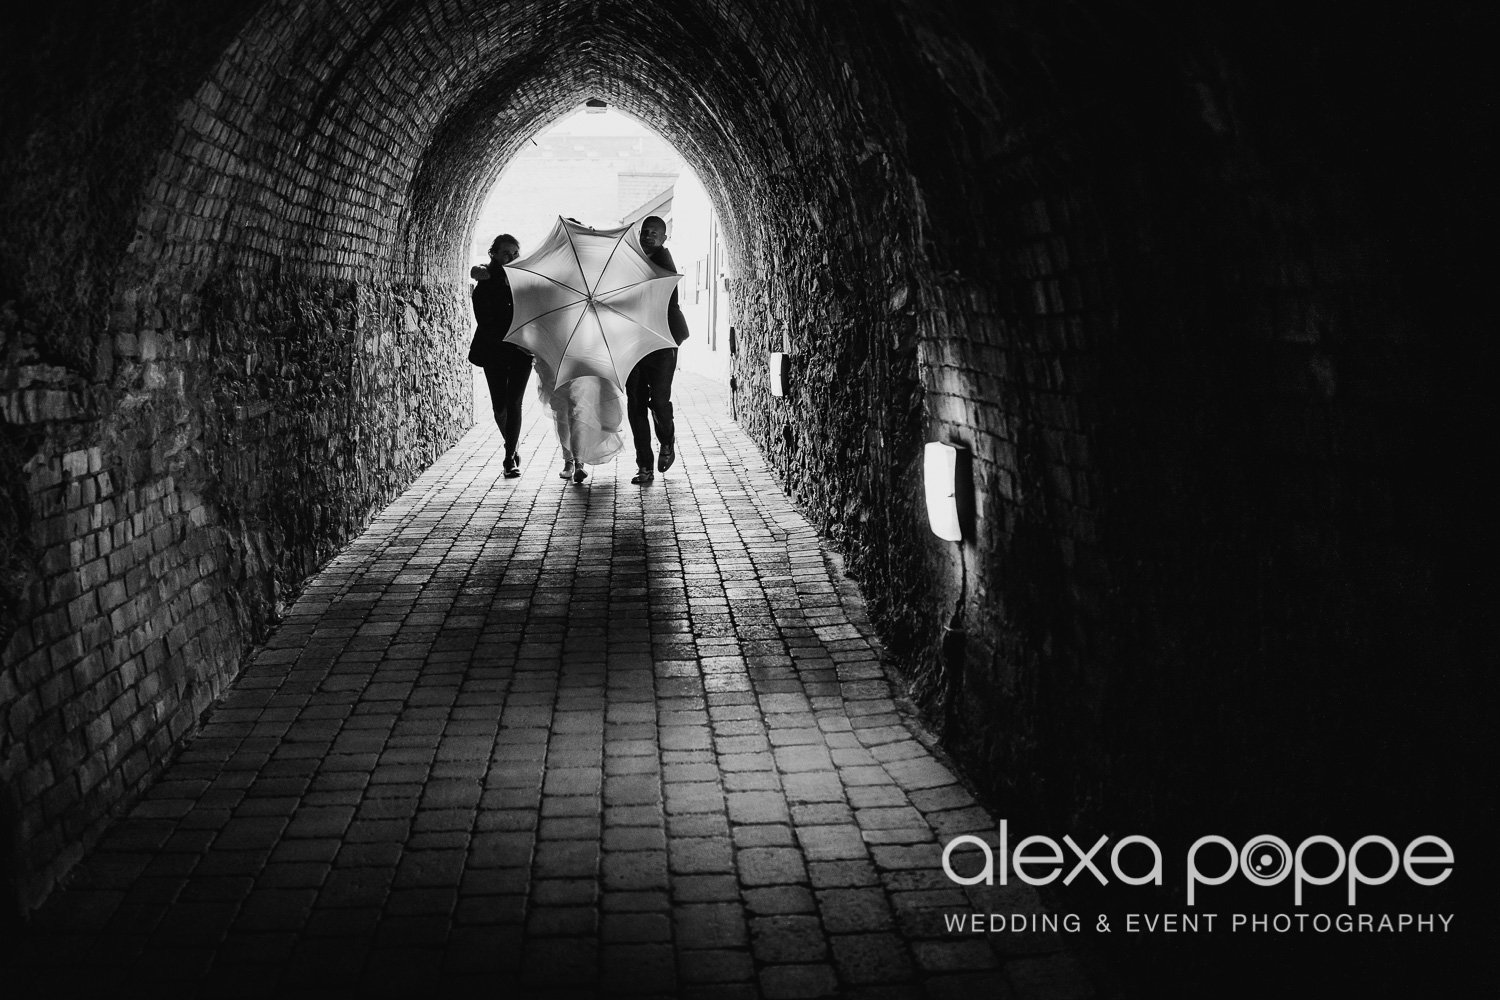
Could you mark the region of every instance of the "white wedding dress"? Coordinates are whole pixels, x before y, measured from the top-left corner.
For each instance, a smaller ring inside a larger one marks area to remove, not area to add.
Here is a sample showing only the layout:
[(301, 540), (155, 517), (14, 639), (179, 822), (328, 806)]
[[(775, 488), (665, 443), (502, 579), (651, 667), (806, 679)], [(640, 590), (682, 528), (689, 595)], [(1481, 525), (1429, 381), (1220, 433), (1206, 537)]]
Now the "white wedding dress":
[(622, 427), (625, 417), (626, 402), (624, 392), (605, 379), (594, 376), (575, 378), (557, 390), (555, 383), (555, 373), (538, 357), (534, 363), (538, 376), (537, 396), (552, 411), (555, 428), (565, 461), (593, 465), (608, 461), (622, 450), (624, 441)]

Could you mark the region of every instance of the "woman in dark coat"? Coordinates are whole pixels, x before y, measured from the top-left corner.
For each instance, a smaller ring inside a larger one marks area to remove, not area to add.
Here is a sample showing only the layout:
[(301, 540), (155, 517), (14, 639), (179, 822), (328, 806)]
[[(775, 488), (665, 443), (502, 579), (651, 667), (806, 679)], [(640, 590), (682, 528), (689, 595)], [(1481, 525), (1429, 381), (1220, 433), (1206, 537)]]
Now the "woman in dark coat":
[(468, 360), (484, 370), (492, 401), (495, 419), (503, 437), (505, 449), (504, 472), (507, 479), (520, 476), (520, 461), (517, 448), (522, 425), (522, 399), (532, 371), (532, 356), (522, 348), (503, 339), (511, 323), (513, 312), (512, 291), (503, 266), (519, 257), (519, 242), (508, 233), (495, 237), (489, 250), (490, 264), (487, 269), (475, 268), (477, 281), (471, 295), (477, 325)]

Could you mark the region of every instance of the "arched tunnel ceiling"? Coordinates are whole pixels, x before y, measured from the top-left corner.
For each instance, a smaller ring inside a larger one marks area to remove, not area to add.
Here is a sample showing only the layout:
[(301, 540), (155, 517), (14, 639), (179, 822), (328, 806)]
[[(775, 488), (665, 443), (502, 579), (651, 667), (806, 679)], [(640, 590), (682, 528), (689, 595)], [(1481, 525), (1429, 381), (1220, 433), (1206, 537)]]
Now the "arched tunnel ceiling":
[[(799, 172), (831, 177), (837, 166), (829, 150), (859, 113), (853, 55), (839, 53), (818, 20), (828, 9), (795, 3), (627, 3), (610, 0), (457, 5), (439, 0), (388, 0), (382, 3), (269, 4), (250, 18), (179, 118), (180, 133), (150, 190), (136, 250), (155, 262), (269, 264), (346, 277), (371, 268), (412, 277), (457, 266), (482, 198), (506, 161), (532, 134), (587, 98), (599, 97), (656, 127), (697, 171), (723, 214), (732, 251), (743, 255), (752, 238), (752, 206), (785, 203), (767, 192)], [(868, 149), (875, 141), (868, 120), (859, 121), (859, 144)], [(205, 255), (203, 241), (222, 245)]]

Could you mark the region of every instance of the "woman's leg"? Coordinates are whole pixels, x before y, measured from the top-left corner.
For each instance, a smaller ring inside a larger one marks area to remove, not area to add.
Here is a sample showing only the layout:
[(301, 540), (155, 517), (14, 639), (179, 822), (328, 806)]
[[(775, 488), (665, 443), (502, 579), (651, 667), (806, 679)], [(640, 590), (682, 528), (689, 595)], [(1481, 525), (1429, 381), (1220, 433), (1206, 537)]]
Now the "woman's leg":
[(524, 394), (531, 375), (531, 359), (527, 357), (517, 357), (507, 367), (504, 383), (504, 421), (501, 425), (503, 435), (506, 442), (507, 456), (515, 455), (522, 427), (523, 406)]
[(493, 416), (505, 442), (506, 458), (513, 453), (515, 439), (507, 432), (509, 390), (508, 383), (508, 372), (504, 363), (485, 365), (483, 369), (491, 399)]

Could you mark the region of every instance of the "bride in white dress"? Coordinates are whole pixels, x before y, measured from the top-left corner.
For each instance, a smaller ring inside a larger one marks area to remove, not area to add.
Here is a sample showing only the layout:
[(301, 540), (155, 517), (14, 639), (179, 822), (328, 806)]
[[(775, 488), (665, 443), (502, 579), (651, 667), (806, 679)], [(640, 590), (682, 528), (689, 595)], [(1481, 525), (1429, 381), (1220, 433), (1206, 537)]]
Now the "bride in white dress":
[(564, 460), (559, 476), (581, 484), (587, 476), (586, 466), (603, 464), (622, 450), (624, 439), (621, 429), (625, 418), (625, 393), (606, 379), (595, 376), (574, 378), (559, 389), (555, 386), (555, 374), (540, 357), (534, 362), (538, 377), (538, 398), (550, 408)]

